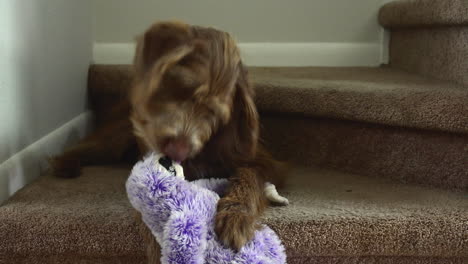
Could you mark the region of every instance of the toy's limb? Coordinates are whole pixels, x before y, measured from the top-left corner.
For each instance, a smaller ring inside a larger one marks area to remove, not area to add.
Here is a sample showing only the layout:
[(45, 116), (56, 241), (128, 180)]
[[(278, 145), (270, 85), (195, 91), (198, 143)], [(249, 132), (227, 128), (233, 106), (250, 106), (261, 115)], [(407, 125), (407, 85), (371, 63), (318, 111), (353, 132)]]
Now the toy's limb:
[(201, 215), (196, 212), (180, 211), (174, 213), (167, 222), (164, 232), (164, 241), (162, 244), (162, 262), (169, 264), (189, 263), (198, 264), (204, 264), (204, 254), (207, 244), (207, 240), (206, 236), (207, 232), (207, 220)]
[(144, 221), (154, 230), (158, 231), (160, 226), (166, 221), (171, 211), (176, 210), (182, 205), (178, 201), (181, 199), (179, 191), (177, 189), (184, 181), (174, 176), (164, 169), (155, 159), (155, 155), (150, 155), (135, 165), (126, 183), (126, 188), (129, 200), (133, 207), (142, 213)]
[(289, 200), (286, 198), (280, 195), (277, 190), (275, 185), (272, 184), (268, 182), (265, 184), (264, 190), (266, 198), (271, 202), (272, 202), (279, 205), (287, 205), (289, 204)]
[(233, 176), (229, 179), (231, 184), (223, 198), (219, 200), (217, 210), (215, 230), (219, 238), (225, 245), (238, 250), (247, 242), (252, 239), (256, 226), (256, 222), (266, 207), (266, 200), (264, 194), (264, 182), (257, 174), (255, 169), (251, 168), (239, 168)]

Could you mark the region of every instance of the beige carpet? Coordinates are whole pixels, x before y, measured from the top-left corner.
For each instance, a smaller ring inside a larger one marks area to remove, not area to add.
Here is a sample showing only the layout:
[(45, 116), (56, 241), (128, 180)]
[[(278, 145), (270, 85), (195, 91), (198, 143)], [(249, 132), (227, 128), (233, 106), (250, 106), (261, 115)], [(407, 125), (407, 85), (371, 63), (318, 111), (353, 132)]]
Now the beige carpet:
[[(323, 259), (320, 263), (346, 263), (343, 259), (356, 260), (361, 259), (360, 263), (375, 263), (392, 260), (387, 263), (410, 263), (407, 258), (422, 264), (427, 257), (439, 256), (429, 263), (444, 263), (453, 257), (457, 261), (468, 256), (467, 228), (468, 212), (468, 199), (466, 195), (428, 188), (399, 185), (376, 179), (311, 168), (299, 168), (290, 175), (290, 181), (283, 193), (291, 200), (291, 206), (271, 208), (264, 220), (278, 232), (286, 246), (290, 264), (305, 263), (309, 259)], [(72, 263), (70, 259), (83, 260), (75, 263), (110, 263), (120, 258), (122, 263), (128, 263), (132, 259), (137, 263), (142, 263), (144, 251), (124, 189), (124, 182), (129, 170), (123, 168), (89, 167), (84, 170), (84, 175), (76, 179), (60, 179), (44, 176), (20, 191), (0, 208), (0, 259), (1, 263), (37, 263), (34, 258), (42, 263)]]

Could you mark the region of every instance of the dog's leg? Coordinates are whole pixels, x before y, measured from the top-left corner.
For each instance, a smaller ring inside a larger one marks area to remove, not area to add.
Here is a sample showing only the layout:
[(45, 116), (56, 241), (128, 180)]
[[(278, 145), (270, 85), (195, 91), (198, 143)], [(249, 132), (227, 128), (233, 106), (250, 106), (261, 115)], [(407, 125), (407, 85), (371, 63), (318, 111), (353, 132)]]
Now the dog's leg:
[(230, 179), (231, 184), (226, 194), (218, 203), (215, 230), (219, 238), (224, 244), (237, 250), (241, 248), (246, 243), (253, 238), (254, 232), (257, 226), (256, 222), (266, 208), (266, 201), (264, 193), (264, 180), (258, 176), (255, 169), (251, 168), (239, 168), (236, 172)]
[(61, 155), (52, 159), (51, 162), (51, 166), (53, 174), (60, 177), (70, 178), (80, 176), (81, 166), (114, 163), (123, 160), (125, 155), (132, 147), (133, 144), (136, 151), (136, 142), (132, 134), (132, 130), (130, 122), (126, 120), (105, 125), (94, 132), (76, 145), (68, 149)]

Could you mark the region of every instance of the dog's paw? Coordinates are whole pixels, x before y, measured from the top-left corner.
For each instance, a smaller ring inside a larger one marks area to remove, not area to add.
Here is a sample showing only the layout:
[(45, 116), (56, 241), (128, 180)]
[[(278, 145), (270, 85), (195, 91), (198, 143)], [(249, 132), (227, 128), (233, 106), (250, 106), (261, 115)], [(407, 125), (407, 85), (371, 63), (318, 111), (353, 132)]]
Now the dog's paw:
[(278, 192), (275, 185), (272, 184), (267, 182), (265, 185), (264, 189), (265, 197), (271, 202), (276, 205), (281, 205), (285, 206), (289, 204), (289, 200), (285, 197), (281, 196)]
[(249, 241), (253, 238), (255, 230), (255, 218), (251, 213), (250, 215), (247, 207), (237, 203), (233, 203), (225, 199), (221, 199), (218, 204), (218, 211), (215, 220), (215, 231), (220, 241), (226, 246), (236, 250), (240, 249)]

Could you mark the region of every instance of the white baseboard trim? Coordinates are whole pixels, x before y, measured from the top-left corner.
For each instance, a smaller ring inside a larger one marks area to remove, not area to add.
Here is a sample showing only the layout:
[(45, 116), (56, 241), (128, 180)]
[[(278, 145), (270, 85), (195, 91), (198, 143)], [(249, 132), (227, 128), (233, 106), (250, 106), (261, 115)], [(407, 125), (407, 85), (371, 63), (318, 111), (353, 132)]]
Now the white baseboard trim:
[[(381, 48), (380, 43), (240, 43), (239, 45), (244, 62), (249, 66), (310, 66), (378, 66), (381, 62)], [(93, 59), (95, 64), (128, 64), (132, 63), (135, 49), (135, 44), (131, 43), (95, 43), (93, 47)]]
[(0, 203), (6, 199), (18, 190), (39, 176), (47, 167), (47, 162), (48, 158), (59, 153), (67, 146), (77, 141), (85, 136), (91, 129), (92, 113), (88, 111), (81, 114), (22, 150), (7, 160), (0, 164)]

